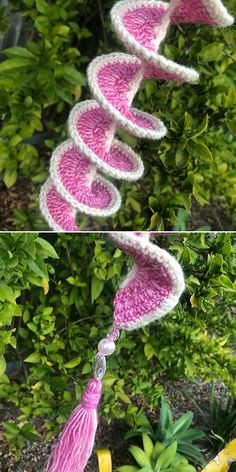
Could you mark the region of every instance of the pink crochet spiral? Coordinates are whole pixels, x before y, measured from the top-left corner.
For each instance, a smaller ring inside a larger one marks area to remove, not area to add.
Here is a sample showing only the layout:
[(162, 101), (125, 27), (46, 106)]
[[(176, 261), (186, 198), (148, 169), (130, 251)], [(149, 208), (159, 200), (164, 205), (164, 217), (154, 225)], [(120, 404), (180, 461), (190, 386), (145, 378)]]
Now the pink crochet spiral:
[(195, 82), (200, 76), (194, 69), (182, 66), (162, 56), (158, 51), (170, 25), (178, 23), (201, 23), (213, 26), (230, 26), (234, 20), (219, 0), (172, 0), (168, 3), (156, 0), (121, 0), (115, 4), (111, 11), (112, 24), (119, 38), (130, 53), (115, 53), (99, 56), (91, 62), (88, 68), (88, 83), (95, 100), (88, 100), (76, 104), (69, 115), (68, 128), (70, 138), (57, 147), (53, 153), (50, 165), (50, 176), (42, 188), (40, 194), (40, 209), (50, 228), (56, 231), (78, 231), (76, 212), (81, 212), (88, 215), (104, 217), (110, 216), (119, 209), (121, 202), (119, 191), (109, 180), (99, 174), (97, 170), (111, 177), (128, 181), (138, 180), (143, 174), (144, 167), (140, 157), (128, 146), (115, 138), (116, 128), (123, 128), (135, 136), (157, 140), (162, 138), (167, 131), (163, 123), (156, 117), (132, 107), (132, 102), (143, 80), (150, 78), (170, 80), (181, 82)]

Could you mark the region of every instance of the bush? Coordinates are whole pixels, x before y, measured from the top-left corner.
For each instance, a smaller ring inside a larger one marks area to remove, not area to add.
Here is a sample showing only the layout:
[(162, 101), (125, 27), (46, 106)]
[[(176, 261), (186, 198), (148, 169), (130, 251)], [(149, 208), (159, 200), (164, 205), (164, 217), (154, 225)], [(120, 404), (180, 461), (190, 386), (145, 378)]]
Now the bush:
[[(119, 183), (123, 204), (121, 210), (109, 220), (109, 228), (163, 229), (168, 228), (185, 229), (193, 207), (198, 203), (203, 206), (213, 202), (215, 206), (220, 207), (232, 222), (231, 229), (235, 226), (235, 198), (236, 184), (235, 145), (234, 138), (236, 131), (234, 70), (236, 56), (234, 51), (235, 33), (233, 29), (211, 29), (206, 26), (187, 25), (172, 27), (161, 50), (167, 57), (196, 68), (202, 74), (199, 83), (194, 85), (160, 81), (145, 81), (134, 103), (143, 110), (156, 114), (162, 118), (168, 129), (168, 135), (159, 142), (137, 140), (121, 130), (119, 137), (129, 143), (143, 158), (145, 165), (145, 175), (137, 184)], [(89, 97), (85, 72), (88, 62), (98, 54), (122, 49), (115, 37), (110, 24), (109, 11), (114, 2), (108, 0), (95, 4), (90, 0), (57, 0), (51, 4), (43, 0), (16, 0), (12, 8), (15, 12), (19, 12), (24, 19), (19, 45), (4, 49), (0, 66), (0, 111), (3, 124), (0, 133), (0, 169), (6, 186), (10, 187), (16, 182), (17, 176), (31, 180), (33, 199), (27, 213), (15, 210), (15, 224), (17, 229), (42, 229), (47, 227), (37, 213), (39, 186), (46, 178), (50, 154), (57, 144), (66, 138), (66, 126), (69, 110), (80, 97), (82, 88), (82, 99)], [(92, 223), (87, 217), (79, 215), (79, 227), (107, 229), (108, 221), (96, 220)], [(221, 229), (226, 229), (221, 221), (222, 215), (218, 208), (215, 217)], [(2, 28), (6, 28), (6, 15), (0, 10)], [(233, 0), (225, 0), (225, 4), (233, 11)]]
[(158, 421), (153, 425), (142, 412), (139, 413), (139, 417), (141, 414), (141, 424), (137, 428), (138, 415), (134, 420), (135, 427), (133, 427), (126, 433), (125, 438), (128, 439), (137, 436), (144, 435), (155, 441), (160, 453), (164, 450), (165, 446), (169, 446), (174, 443), (176, 443), (176, 452), (181, 456), (198, 465), (204, 465), (205, 462), (200, 449), (197, 445), (192, 442), (202, 439), (206, 437), (202, 430), (190, 427), (193, 421), (193, 413), (189, 411), (182, 415), (175, 421), (173, 421), (173, 413), (170, 405), (163, 395), (161, 398), (161, 406)]
[(189, 464), (188, 465), (188, 460), (183, 456), (177, 453), (177, 442), (173, 442), (170, 446), (166, 447), (166, 445), (156, 441), (155, 446), (152, 441), (148, 436), (144, 434), (143, 437), (143, 449), (134, 445), (129, 448), (130, 453), (131, 453), (139, 467), (133, 466), (122, 466), (117, 469), (118, 472), (196, 472), (196, 468)]
[[(42, 418), (47, 439), (57, 432), (59, 424), (63, 422), (78, 400), (88, 379), (92, 375), (94, 358), (98, 341), (103, 338), (112, 322), (112, 304), (115, 292), (131, 260), (100, 234), (47, 234), (0, 234), (1, 285), (0, 289), (1, 353), (0, 396), (21, 408), (17, 427), (25, 426), (33, 419)], [(116, 355), (108, 359), (108, 370), (104, 380), (104, 403), (101, 410), (106, 419), (131, 417), (137, 410), (133, 398), (141, 396), (152, 411), (157, 407), (163, 388), (158, 382), (159, 375), (164, 379), (219, 380), (224, 382), (235, 396), (236, 389), (235, 377), (236, 361), (233, 351), (235, 344), (235, 301), (233, 297), (236, 283), (235, 255), (236, 249), (236, 234), (199, 234), (164, 235), (156, 241), (174, 254), (183, 266), (186, 279), (186, 289), (180, 303), (173, 312), (160, 321), (133, 333), (122, 333), (117, 345)], [(136, 371), (132, 370), (135, 362)], [(17, 429), (14, 434), (19, 436)]]

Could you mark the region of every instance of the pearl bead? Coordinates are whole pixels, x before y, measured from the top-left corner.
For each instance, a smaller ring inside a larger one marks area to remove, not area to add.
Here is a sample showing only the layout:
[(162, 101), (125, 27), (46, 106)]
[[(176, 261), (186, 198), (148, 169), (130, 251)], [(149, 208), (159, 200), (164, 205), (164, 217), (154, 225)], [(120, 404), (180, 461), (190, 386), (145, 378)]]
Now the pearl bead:
[(100, 353), (106, 356), (108, 356), (114, 353), (115, 349), (115, 343), (112, 341), (106, 338), (103, 338), (98, 344), (98, 349)]

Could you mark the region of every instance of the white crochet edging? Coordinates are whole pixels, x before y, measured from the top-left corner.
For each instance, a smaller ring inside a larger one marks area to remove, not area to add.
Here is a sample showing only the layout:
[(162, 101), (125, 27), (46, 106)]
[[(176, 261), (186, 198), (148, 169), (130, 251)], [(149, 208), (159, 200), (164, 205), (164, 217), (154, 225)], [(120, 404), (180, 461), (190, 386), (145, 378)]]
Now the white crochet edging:
[[(168, 253), (168, 252), (153, 244), (149, 241), (134, 234), (129, 232), (119, 233), (115, 232), (110, 235), (111, 239), (119, 246), (119, 244), (125, 244), (131, 248), (138, 250), (149, 257), (151, 261), (156, 261), (166, 267), (172, 281), (172, 289), (170, 295), (162, 302), (157, 310), (141, 316), (138, 320), (129, 322), (128, 326), (124, 323), (119, 323), (120, 327), (129, 331), (139, 328), (157, 319), (159, 319), (175, 307), (179, 300), (180, 296), (184, 290), (185, 286), (183, 271), (180, 265), (175, 258)], [(134, 267), (128, 274), (121, 287), (126, 286), (136, 274), (136, 268)], [(134, 261), (134, 266), (136, 265)]]
[[(147, 119), (150, 120), (154, 127), (158, 127), (160, 129), (152, 130), (147, 128), (143, 128), (135, 124), (119, 112), (105, 97), (98, 86), (97, 75), (102, 66), (110, 63), (114, 63), (114, 61), (135, 62), (139, 61), (136, 56), (134, 56), (124, 53), (110, 53), (112, 54), (99, 56), (90, 63), (87, 71), (88, 83), (91, 90), (96, 99), (104, 110), (108, 111), (108, 112), (120, 126), (128, 130), (133, 135), (138, 137), (156, 140), (166, 136), (167, 130), (162, 121), (147, 113), (132, 107), (131, 109), (135, 114)], [(140, 66), (143, 64), (140, 60)], [(138, 81), (141, 82), (142, 79)]]
[[(50, 177), (49, 177), (42, 186), (40, 190), (39, 201), (39, 206), (41, 213), (51, 229), (56, 232), (64, 232), (64, 229), (57, 224), (49, 212), (47, 204), (47, 195), (49, 191), (52, 187), (53, 185)], [(72, 216), (74, 211), (75, 222), (76, 224), (76, 210), (72, 208), (71, 207), (72, 214)]]
[(59, 166), (62, 153), (70, 147), (73, 146), (73, 141), (69, 139), (57, 147), (54, 151), (51, 158), (50, 164), (50, 168), (49, 172), (53, 183), (56, 189), (61, 196), (73, 207), (83, 213), (89, 215), (102, 217), (106, 217), (111, 215), (117, 211), (120, 207), (121, 203), (121, 197), (119, 192), (115, 186), (110, 182), (98, 174), (92, 178), (100, 182), (108, 191), (111, 196), (111, 201), (108, 207), (102, 209), (98, 208), (94, 208), (88, 205), (78, 202), (70, 193), (65, 187), (61, 179), (59, 171)]
[[(194, 82), (198, 80), (200, 75), (195, 69), (186, 67), (178, 64), (153, 51), (149, 50), (140, 44), (126, 29), (121, 16), (127, 11), (139, 6), (147, 5), (146, 0), (122, 0), (116, 4), (115, 4), (111, 11), (111, 20), (117, 34), (122, 43), (133, 53), (134, 53), (143, 61), (150, 63), (154, 66), (161, 68), (166, 72), (176, 74), (179, 78), (179, 80), (187, 82)], [(165, 3), (153, 0), (148, 3), (148, 5), (158, 6), (161, 5), (169, 5)], [(167, 32), (169, 21), (166, 21), (165, 33)], [(165, 36), (163, 36), (160, 42), (163, 40)]]
[(76, 104), (72, 109), (69, 116), (68, 123), (68, 128), (69, 134), (75, 144), (82, 153), (103, 172), (108, 175), (114, 178), (129, 181), (135, 181), (139, 179), (143, 174), (144, 170), (144, 166), (142, 161), (140, 157), (127, 145), (116, 139), (112, 139), (112, 143), (128, 154), (131, 160), (134, 165), (134, 170), (130, 171), (123, 171), (113, 167), (103, 160), (88, 147), (82, 139), (78, 132), (76, 125), (77, 120), (81, 114), (88, 110), (98, 108), (99, 104), (94, 100), (86, 100), (86, 101)]
[[(201, 0), (202, 3), (208, 12), (208, 13), (212, 20), (216, 23), (214, 26), (219, 27), (224, 27), (231, 26), (234, 22), (234, 17), (230, 15), (225, 7), (222, 3), (221, 0)], [(171, 0), (170, 4), (170, 8), (168, 12), (168, 16), (170, 17), (173, 12), (179, 4), (180, 0)]]

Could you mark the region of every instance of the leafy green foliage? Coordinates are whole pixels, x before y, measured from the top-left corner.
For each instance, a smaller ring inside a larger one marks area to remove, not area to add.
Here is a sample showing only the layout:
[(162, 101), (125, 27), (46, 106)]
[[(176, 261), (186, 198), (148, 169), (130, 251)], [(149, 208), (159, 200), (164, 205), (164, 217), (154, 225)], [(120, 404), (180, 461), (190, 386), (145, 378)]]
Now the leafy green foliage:
[(8, 422), (4, 422), (3, 425), (5, 431), (5, 435), (10, 447), (15, 450), (17, 455), (19, 456), (21, 448), (24, 446), (26, 441), (37, 442), (41, 440), (41, 438), (36, 430), (33, 426), (33, 422), (27, 422), (21, 426), (17, 426), (16, 424)]
[(143, 449), (134, 445), (128, 449), (140, 467), (126, 466), (122, 466), (117, 469), (118, 472), (162, 472), (196, 472), (196, 470), (193, 466), (189, 464), (187, 459), (182, 455), (177, 452), (177, 441), (168, 446), (161, 442), (157, 442), (154, 444), (148, 435), (144, 434), (142, 435), (143, 445)]
[[(18, 234), (0, 234), (0, 352), (1, 356), (0, 397), (19, 407), (20, 413), (16, 424), (18, 428), (36, 418), (41, 418), (45, 437), (51, 438), (79, 400), (82, 391), (93, 371), (93, 361), (98, 341), (105, 336), (112, 320), (114, 295), (130, 264), (130, 258), (117, 249), (109, 239), (100, 234)], [(219, 380), (225, 383), (235, 396), (236, 361), (234, 350), (236, 344), (235, 303), (236, 269), (235, 264), (236, 234), (183, 234), (156, 237), (156, 243), (168, 250), (179, 260), (185, 273), (186, 289), (178, 305), (171, 313), (161, 320), (133, 333), (122, 332), (116, 348), (116, 354), (107, 360), (108, 367), (104, 382), (104, 402), (101, 406), (101, 413), (109, 421), (113, 418), (128, 419), (139, 427), (142, 416), (135, 404), (134, 398), (145, 399), (146, 408), (150, 411), (155, 411), (162, 393), (164, 380), (184, 379), (208, 381)], [(163, 383), (157, 382), (160, 375)]]
[[(159, 442), (156, 444), (162, 444), (168, 446), (176, 444), (176, 450), (177, 452), (195, 463), (204, 464), (204, 460), (202, 455), (198, 446), (191, 444), (195, 441), (205, 437), (204, 431), (194, 428), (190, 428), (193, 420), (193, 416), (192, 412), (188, 412), (182, 415), (179, 419), (174, 422), (171, 407), (163, 395), (161, 398), (161, 406), (159, 419), (156, 425), (152, 425), (145, 416), (142, 419), (141, 426), (130, 429), (126, 435), (127, 439), (143, 433), (154, 440)], [(146, 423), (143, 422), (146, 418)]]
[(23, 317), (23, 306), (16, 300), (23, 294), (21, 293), (33, 286), (38, 286), (45, 290), (49, 279), (48, 267), (45, 262), (48, 257), (57, 258), (57, 255), (54, 249), (48, 242), (34, 234), (1, 234), (0, 239), (0, 276), (1, 280), (0, 293), (0, 327), (2, 328), (0, 332), (0, 372), (2, 375), (5, 371), (6, 365), (4, 354), (6, 346), (11, 346), (16, 349), (16, 338), (14, 334), (16, 331), (16, 327), (9, 329), (5, 328), (9, 326), (14, 326), (15, 317)]
[[(70, 106), (74, 105), (81, 93), (81, 86), (86, 85), (85, 68), (88, 58), (80, 53), (79, 44), (82, 40), (86, 41), (91, 35), (87, 28), (82, 24), (86, 21), (83, 15), (84, 7), (76, 0), (58, 1), (51, 4), (43, 0), (21, 0), (13, 3), (15, 11), (24, 11), (22, 45), (7, 48), (3, 51), (4, 57), (0, 65), (0, 111), (1, 117), (4, 122), (0, 132), (0, 170), (3, 174), (3, 179), (7, 187), (11, 187), (16, 181), (18, 174), (28, 177), (35, 184), (43, 182), (47, 175), (44, 156), (49, 154), (59, 140), (65, 136), (65, 120)], [(77, 22), (78, 11), (81, 16), (81, 23)], [(90, 11), (89, 4), (86, 11)]]
[(221, 448), (223, 443), (224, 445), (228, 443), (233, 438), (236, 431), (236, 399), (231, 397), (230, 395), (226, 393), (225, 389), (222, 390), (220, 398), (218, 397), (213, 383), (210, 405), (210, 411), (209, 418), (210, 422), (207, 426), (211, 426), (212, 435), (211, 437), (213, 441), (215, 448), (218, 452)]
[[(119, 137), (133, 147), (143, 158), (145, 165), (145, 176), (138, 183), (119, 183), (123, 204), (121, 210), (109, 220), (109, 228), (164, 229), (178, 226), (180, 218), (185, 229), (195, 201), (205, 206), (213, 201), (220, 204), (229, 218), (235, 221), (236, 166), (235, 162), (236, 100), (234, 73), (236, 55), (234, 51), (235, 33), (234, 29), (216, 29), (195, 25), (173, 26), (163, 46), (163, 53), (169, 58), (187, 66), (194, 66), (200, 73), (200, 80), (195, 84), (178, 84), (171, 81), (144, 81), (134, 104), (141, 109), (159, 116), (165, 123), (168, 129), (168, 135), (159, 142), (138, 140), (123, 131), (118, 132)], [(122, 49), (112, 30), (108, 13), (114, 2), (109, 0), (97, 3), (90, 0), (57, 0), (51, 4), (43, 0), (18, 0), (14, 2), (14, 11), (24, 12), (23, 29), (20, 44), (3, 51), (4, 59), (0, 65), (0, 114), (4, 123), (0, 132), (0, 171), (7, 187), (11, 187), (16, 181), (18, 175), (27, 177), (32, 183), (33, 200), (27, 213), (15, 210), (15, 224), (17, 229), (33, 229), (41, 230), (47, 227), (38, 214), (38, 199), (39, 185), (47, 178), (47, 163), (52, 150), (66, 137), (66, 124), (70, 107), (80, 98), (82, 86), (82, 99), (87, 98), (89, 92), (86, 86), (86, 65), (98, 54)], [(93, 218), (93, 223), (85, 216), (80, 215), (79, 228), (107, 229), (108, 222)], [(226, 6), (233, 11), (233, 0), (225, 0)], [(220, 215), (217, 214), (220, 226)]]
[(210, 400), (210, 405), (209, 409), (203, 409), (196, 403), (194, 399), (190, 399), (197, 407), (202, 417), (203, 422), (208, 432), (209, 443), (214, 447), (215, 452), (219, 452), (222, 448), (234, 438), (236, 431), (236, 399), (230, 395), (226, 388), (223, 385), (219, 393), (213, 381), (212, 386)]

